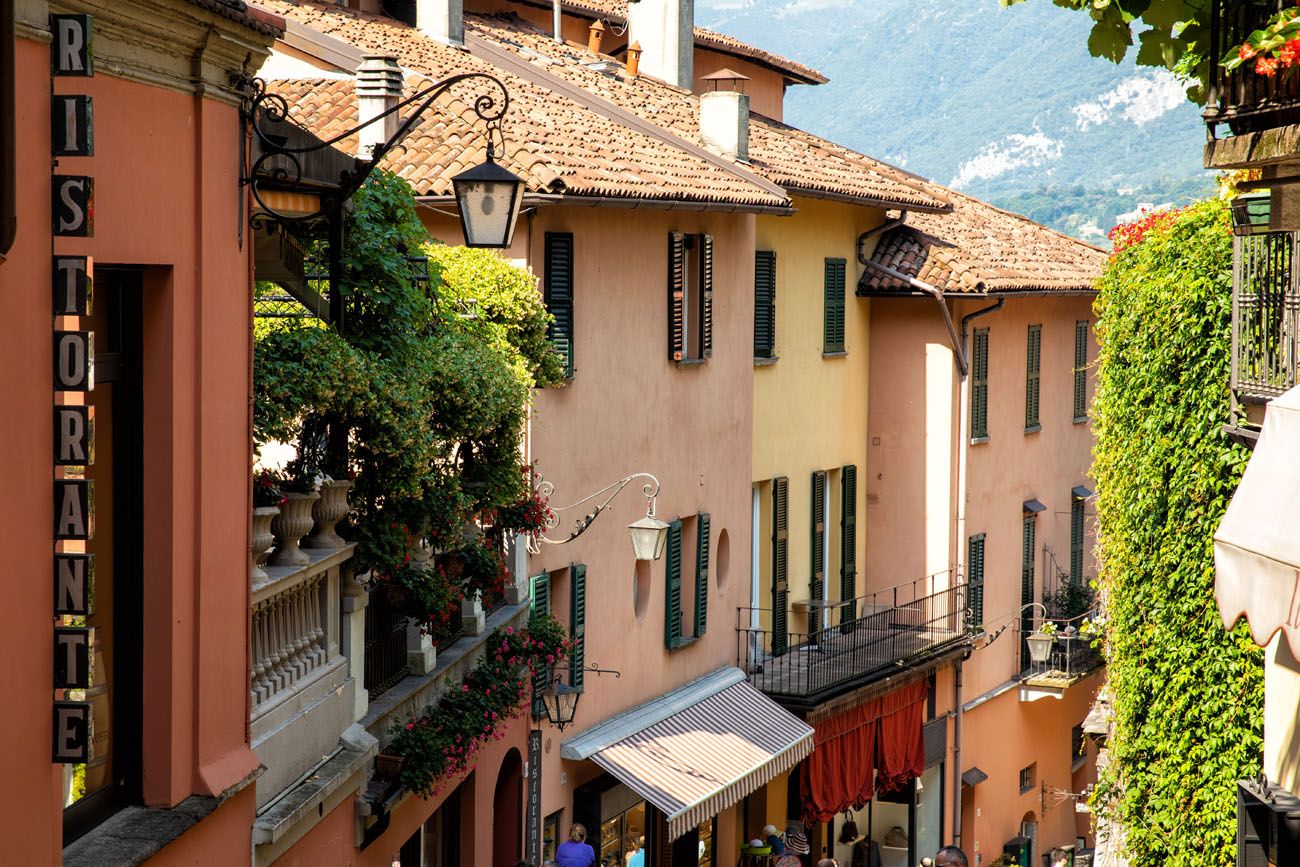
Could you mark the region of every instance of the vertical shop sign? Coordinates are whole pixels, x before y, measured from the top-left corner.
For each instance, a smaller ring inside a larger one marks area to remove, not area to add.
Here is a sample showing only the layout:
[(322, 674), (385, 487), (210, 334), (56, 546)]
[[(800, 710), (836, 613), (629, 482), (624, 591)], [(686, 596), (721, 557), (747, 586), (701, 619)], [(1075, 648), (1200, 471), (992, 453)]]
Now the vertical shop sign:
[(526, 853), (525, 857), (529, 864), (539, 864), (541, 829), (541, 774), (542, 752), (542, 734), (540, 730), (530, 730), (528, 734), (528, 768), (526, 816)]
[[(79, 329), (91, 312), (91, 263), (89, 257), (60, 255), (55, 251), (51, 276), (53, 331), (52, 381), (55, 397), (52, 418), (52, 445), (54, 473), (53, 538), (53, 613), (60, 620), (53, 630), (54, 690), (87, 690), (91, 685), (93, 630), (84, 625), (64, 625), (63, 617), (83, 618), (92, 612), (94, 556), (81, 550), (62, 549), (94, 538), (94, 489), (86, 472), (94, 458), (93, 411), (80, 396), (93, 390), (93, 333)], [(94, 178), (88, 175), (54, 174), (51, 180), (52, 232), (55, 237), (94, 237)], [(94, 153), (93, 110), (90, 95), (52, 95), (50, 108), (52, 157), (92, 157)], [(51, 76), (93, 76), (92, 19), (90, 15), (51, 15)], [(56, 764), (89, 762), (92, 724), (89, 702), (60, 700), (66, 693), (54, 700), (52, 759)]]

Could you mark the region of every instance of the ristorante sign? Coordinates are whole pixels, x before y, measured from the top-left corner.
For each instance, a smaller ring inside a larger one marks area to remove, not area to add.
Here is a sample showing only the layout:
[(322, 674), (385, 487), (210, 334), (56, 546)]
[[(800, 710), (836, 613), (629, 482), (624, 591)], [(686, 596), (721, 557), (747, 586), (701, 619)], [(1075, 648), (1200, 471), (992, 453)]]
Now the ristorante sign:
[[(93, 334), (85, 328), (92, 306), (92, 263), (88, 256), (58, 255), (57, 248), (52, 263), (52, 311), (54, 318), (52, 373), (55, 396), (53, 411), (54, 513), (53, 611), (56, 617), (85, 618), (91, 614), (94, 555), (83, 550), (94, 534), (94, 482), (86, 476), (94, 457), (93, 412), (88, 399), (94, 385)], [(54, 237), (94, 237), (94, 180), (88, 175), (55, 174), (52, 179), (52, 230)], [(80, 95), (55, 95), (51, 101), (51, 156), (94, 156), (92, 97)], [(92, 76), (92, 18), (86, 15), (51, 15), (51, 62), (53, 76)], [(90, 685), (92, 630), (86, 626), (56, 626), (53, 633), (54, 688), (59, 691), (87, 689)], [(55, 699), (53, 723), (53, 761), (57, 763), (83, 763), (89, 760), (91, 722), (90, 703)]]

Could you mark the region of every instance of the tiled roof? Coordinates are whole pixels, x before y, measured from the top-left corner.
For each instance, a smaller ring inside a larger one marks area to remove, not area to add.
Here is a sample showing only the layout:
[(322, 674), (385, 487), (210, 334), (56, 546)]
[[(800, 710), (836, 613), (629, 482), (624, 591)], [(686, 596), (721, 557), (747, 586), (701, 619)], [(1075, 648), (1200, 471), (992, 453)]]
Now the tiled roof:
[[(461, 49), (442, 44), (393, 19), (351, 11), (325, 3), (258, 0), (268, 10), (356, 46), (364, 52), (395, 55), (407, 74), (405, 84), (409, 95), (438, 80), (457, 73), (480, 72), (492, 74), (505, 84), (512, 102), (502, 127), (506, 138), (505, 155), (498, 160), (525, 179), (528, 192), (659, 201), (685, 201), (777, 209), (790, 204), (782, 192), (708, 154), (697, 153), (611, 117), (554, 90), (499, 69)], [(454, 86), (422, 120), (385, 164), (408, 180), (419, 195), (450, 195), (450, 179), (462, 170), (483, 161), (486, 155), (483, 123), (474, 116), (472, 98), (487, 89), (473, 80)], [(293, 117), (324, 139), (332, 138), (356, 123), (355, 98), (350, 80), (310, 79), (275, 82), (272, 87), (289, 99)]]
[[(947, 202), (897, 170), (836, 144), (784, 124), (756, 115), (751, 115), (747, 169), (792, 192), (815, 196), (829, 196), (886, 207), (913, 209), (947, 210)], [(493, 49), (509, 51), (517, 62), (527, 62), (531, 78), (559, 78), (700, 146), (699, 97), (650, 77), (630, 78), (624, 74), (608, 75), (586, 65), (596, 59), (580, 47), (555, 42), (545, 32), (514, 16), (466, 15), (466, 33), (471, 49), (479, 53)]]
[[(870, 260), (949, 293), (1091, 290), (1105, 262), (1106, 252), (1029, 220), (959, 193), (929, 183), (928, 188), (944, 194), (954, 203), (951, 214), (909, 214), (906, 223), (883, 233)], [(865, 270), (857, 290), (861, 293), (911, 291), (911, 287), (902, 281), (870, 268)]]
[[(824, 84), (829, 79), (813, 68), (749, 44), (730, 36), (697, 26), (694, 34), (697, 45), (704, 46), (716, 51), (744, 58), (773, 69), (798, 82), (812, 84)], [(562, 0), (562, 7), (577, 14), (611, 21), (622, 25), (627, 19), (627, 0)], [(551, 3), (538, 0), (523, 0), (532, 4), (550, 8)]]

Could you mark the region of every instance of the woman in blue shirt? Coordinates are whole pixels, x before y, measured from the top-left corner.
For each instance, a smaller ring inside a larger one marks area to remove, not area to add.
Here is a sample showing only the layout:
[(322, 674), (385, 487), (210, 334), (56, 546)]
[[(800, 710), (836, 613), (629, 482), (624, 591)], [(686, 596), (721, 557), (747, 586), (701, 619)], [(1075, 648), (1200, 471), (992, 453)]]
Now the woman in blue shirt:
[(582, 824), (575, 823), (571, 829), (568, 841), (561, 844), (556, 851), (555, 860), (560, 867), (592, 867), (595, 861), (595, 855), (593, 847), (585, 842), (587, 832)]

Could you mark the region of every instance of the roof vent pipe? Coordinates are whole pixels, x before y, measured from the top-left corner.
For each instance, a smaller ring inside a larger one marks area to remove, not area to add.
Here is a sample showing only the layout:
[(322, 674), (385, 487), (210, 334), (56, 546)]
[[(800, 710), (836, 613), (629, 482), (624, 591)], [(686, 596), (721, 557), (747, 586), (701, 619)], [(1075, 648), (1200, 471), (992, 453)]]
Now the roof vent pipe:
[(597, 56), (601, 55), (601, 50), (604, 34), (606, 29), (601, 20), (597, 19), (589, 26), (589, 36), (587, 49), (590, 54)]
[(642, 71), (683, 89), (692, 90), (694, 82), (693, 67), (694, 41), (694, 0), (640, 0), (628, 4), (628, 40), (639, 42), (644, 50), (641, 62)]
[(561, 0), (552, 0), (552, 15), (553, 37), (554, 41), (559, 42), (563, 42), (562, 31), (562, 19)]
[(443, 43), (459, 46), (464, 45), (464, 27), (463, 0), (416, 0), (416, 27), (421, 33)]
[(628, 77), (635, 78), (639, 75), (640, 60), (642, 53), (642, 48), (639, 42), (633, 42), (628, 46), (627, 53), (626, 69)]
[[(357, 71), (356, 86), (358, 109), (358, 124), (364, 124), (392, 109), (400, 102), (403, 91), (403, 75), (395, 57), (386, 55), (366, 55)], [(387, 141), (397, 130), (399, 123), (398, 112), (393, 112), (382, 119), (361, 128), (358, 133), (357, 155), (362, 158), (369, 159), (375, 147)]]

